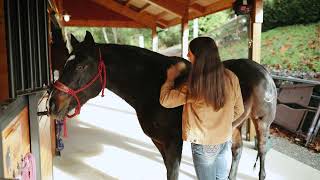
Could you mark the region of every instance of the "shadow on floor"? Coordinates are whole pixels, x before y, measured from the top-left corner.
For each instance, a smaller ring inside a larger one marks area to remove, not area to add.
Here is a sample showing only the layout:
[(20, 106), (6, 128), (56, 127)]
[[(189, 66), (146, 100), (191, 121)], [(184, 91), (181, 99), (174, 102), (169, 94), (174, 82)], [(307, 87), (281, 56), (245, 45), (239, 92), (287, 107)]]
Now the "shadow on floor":
[[(65, 140), (65, 148), (62, 152), (62, 156), (63, 162), (59, 162), (59, 159), (55, 160), (55, 166), (65, 172), (74, 176), (81, 177), (83, 178), (83, 174), (79, 174), (76, 172), (81, 170), (90, 171), (99, 176), (103, 179), (109, 179), (111, 180), (116, 179), (82, 162), (81, 159), (89, 157), (96, 156), (103, 152), (103, 145), (113, 146), (141, 156), (141, 157), (149, 159), (164, 165), (162, 158), (160, 154), (157, 150), (154, 145), (148, 144), (129, 137), (118, 134), (92, 125), (75, 119), (68, 122), (69, 134), (72, 135)], [(180, 172), (192, 178), (196, 178), (192, 173), (187, 172), (180, 169)], [(193, 166), (191, 157), (185, 161), (180, 162), (188, 165)]]
[(237, 175), (237, 179), (238, 178), (245, 180), (258, 180), (258, 178), (257, 177), (253, 177), (242, 173), (238, 173)]

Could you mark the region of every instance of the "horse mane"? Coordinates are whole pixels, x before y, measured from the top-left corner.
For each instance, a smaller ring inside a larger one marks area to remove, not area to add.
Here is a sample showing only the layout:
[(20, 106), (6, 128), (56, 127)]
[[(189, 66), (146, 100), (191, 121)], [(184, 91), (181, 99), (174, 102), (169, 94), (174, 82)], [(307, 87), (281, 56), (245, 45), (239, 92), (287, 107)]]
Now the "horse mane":
[(129, 45), (111, 44), (99, 44), (103, 46), (104, 46), (111, 51), (116, 53), (119, 54), (125, 55), (129, 57), (136, 57), (134, 63), (151, 64), (149, 63), (153, 64), (161, 69), (163, 74), (159, 74), (162, 76), (166, 76), (166, 71), (170, 66), (179, 62), (183, 62), (185, 63), (187, 68), (181, 72), (180, 76), (175, 80), (175, 86), (178, 87), (185, 82), (186, 82), (189, 76), (189, 73), (191, 69), (191, 63), (187, 60), (181, 57), (173, 56), (167, 56), (147, 49)]
[[(176, 63), (171, 57), (163, 55), (159, 53), (149, 50), (145, 48), (141, 48), (136, 46), (129, 45), (115, 44), (102, 44), (105, 46), (109, 49), (109, 48), (113, 50), (111, 51), (116, 51), (120, 53), (128, 54), (137, 56), (141, 57), (145, 57), (143, 58), (137, 59), (137, 61), (141, 60), (142, 61), (147, 59), (147, 61), (153, 61), (154, 63), (161, 64), (172, 64)], [(184, 60), (182, 57), (181, 60)]]

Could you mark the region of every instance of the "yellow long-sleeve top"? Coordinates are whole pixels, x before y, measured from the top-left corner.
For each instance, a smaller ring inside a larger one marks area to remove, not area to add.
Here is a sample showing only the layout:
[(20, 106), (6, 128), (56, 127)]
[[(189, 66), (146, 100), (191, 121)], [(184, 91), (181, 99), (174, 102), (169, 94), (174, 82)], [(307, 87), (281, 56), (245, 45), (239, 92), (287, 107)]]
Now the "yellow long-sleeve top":
[(170, 81), (167, 81), (162, 85), (160, 95), (160, 104), (167, 108), (172, 108), (183, 105), (182, 124), (182, 136), (183, 140), (199, 144), (210, 145), (214, 145), (223, 143), (232, 139), (232, 122), (238, 118), (244, 111), (243, 102), (238, 78), (234, 73), (226, 69), (225, 83), (226, 87), (226, 98), (225, 105), (220, 110), (216, 111), (211, 106), (206, 104), (204, 100), (187, 99), (187, 93), (188, 89), (186, 85), (185, 85), (178, 89), (174, 89), (174, 82)]

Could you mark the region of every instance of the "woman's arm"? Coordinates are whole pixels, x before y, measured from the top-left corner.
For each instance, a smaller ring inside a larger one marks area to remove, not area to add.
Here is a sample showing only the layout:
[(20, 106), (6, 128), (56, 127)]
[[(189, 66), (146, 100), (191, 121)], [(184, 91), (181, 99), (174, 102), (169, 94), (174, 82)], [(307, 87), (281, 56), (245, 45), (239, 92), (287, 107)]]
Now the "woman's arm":
[(168, 80), (162, 85), (160, 93), (160, 100), (159, 98), (160, 103), (163, 107), (170, 108), (174, 108), (185, 104), (186, 102), (186, 98), (187, 90), (186, 86), (181, 87), (183, 88), (178, 89), (174, 89), (174, 81), (168, 81)]

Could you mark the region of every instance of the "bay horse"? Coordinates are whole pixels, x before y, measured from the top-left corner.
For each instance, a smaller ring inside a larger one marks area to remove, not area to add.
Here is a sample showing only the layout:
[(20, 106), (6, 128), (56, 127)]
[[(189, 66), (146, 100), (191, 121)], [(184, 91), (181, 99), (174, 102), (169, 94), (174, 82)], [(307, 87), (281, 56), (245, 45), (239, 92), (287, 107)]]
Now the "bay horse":
[[(182, 107), (168, 109), (161, 106), (159, 102), (160, 88), (166, 78), (166, 71), (170, 66), (179, 62), (185, 63), (187, 67), (176, 80), (177, 86), (187, 80), (191, 67), (190, 62), (182, 58), (165, 56), (149, 50), (133, 46), (112, 44), (96, 44), (90, 32), (86, 32), (85, 40), (80, 42), (71, 34), (71, 43), (73, 50), (69, 55), (61, 76), (59, 80), (55, 83), (50, 96), (49, 107), (49, 113), (53, 119), (64, 119), (68, 112), (74, 108), (79, 111), (81, 106), (90, 99), (97, 96), (104, 87), (112, 91), (123, 99), (135, 109), (139, 122), (144, 133), (149, 136), (161, 154), (167, 171), (167, 180), (177, 180), (181, 158), (182, 148), (183, 143), (181, 135), (182, 129), (181, 130)], [(249, 118), (253, 120), (257, 134), (258, 146), (258, 155), (260, 159), (260, 165), (259, 180), (265, 179), (265, 158), (267, 151), (266, 145), (269, 134), (269, 128), (275, 116), (277, 94), (275, 85), (268, 71), (261, 65), (251, 60), (245, 59), (239, 60), (229, 60), (224, 62), (225, 67), (234, 72), (239, 78), (242, 93), (245, 107), (245, 112), (233, 124), (234, 128), (233, 135), (232, 156), (232, 165), (228, 179), (235, 179), (243, 146), (241, 134), (241, 127), (244, 121)]]

